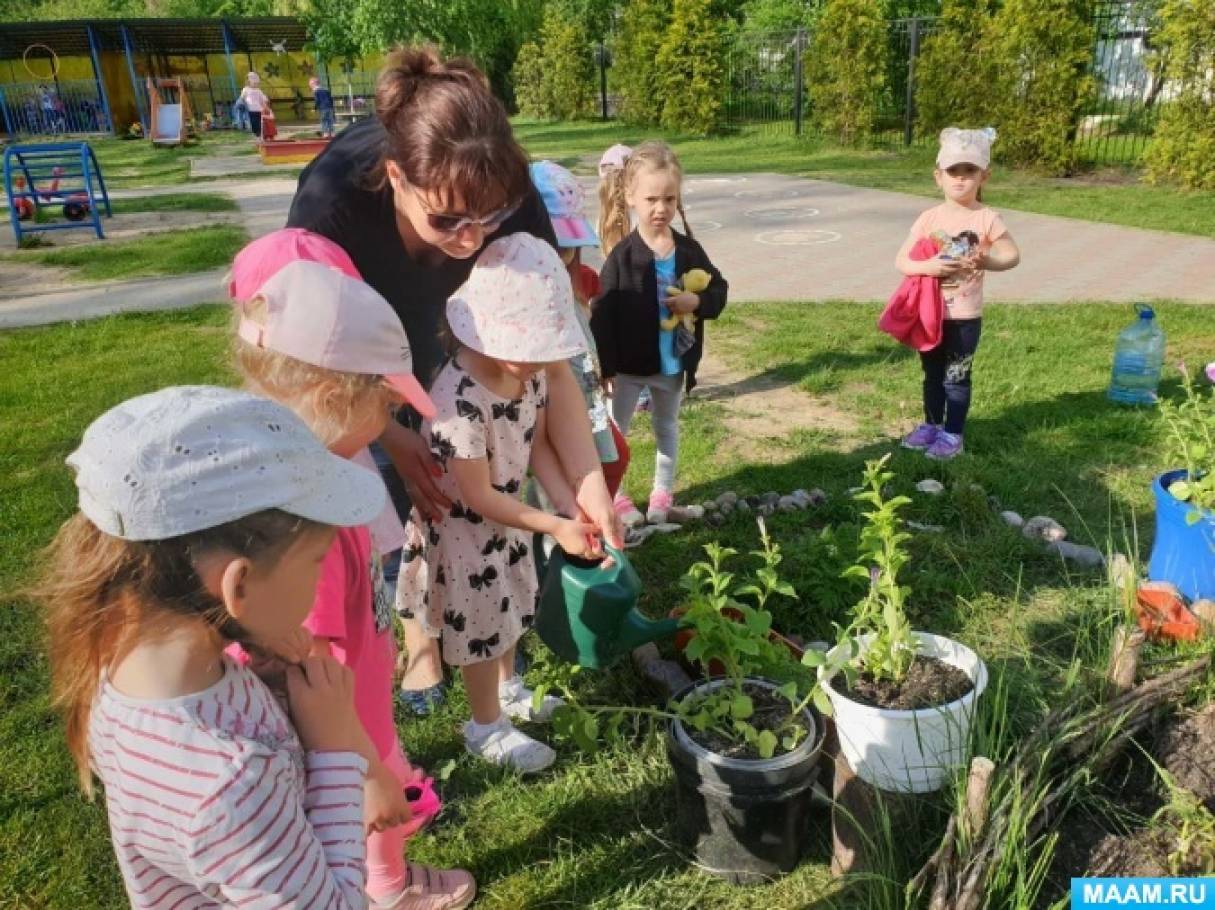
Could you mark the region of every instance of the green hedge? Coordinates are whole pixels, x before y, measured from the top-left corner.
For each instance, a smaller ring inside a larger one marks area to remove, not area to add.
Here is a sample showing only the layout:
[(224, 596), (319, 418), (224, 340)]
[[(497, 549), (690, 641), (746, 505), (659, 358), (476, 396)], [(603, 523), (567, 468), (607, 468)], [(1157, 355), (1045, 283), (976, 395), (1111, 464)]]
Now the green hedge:
[(560, 6), (551, 4), (546, 6), (538, 42), (528, 42), (520, 49), (512, 73), (517, 106), (524, 115), (557, 120), (571, 120), (592, 114), (595, 92), (595, 71), (590, 39), (582, 21), (568, 16)]
[(994, 149), (999, 160), (1015, 165), (1034, 166), (1053, 173), (1069, 173), (1076, 164), (1075, 133), (1096, 85), (1090, 71), (1094, 47), (1093, 0), (1007, 0), (994, 12), (987, 0), (945, 0), (939, 30), (927, 39), (917, 67), (917, 104), (920, 134), (932, 136), (944, 126), (976, 127), (995, 126), (1001, 136)]
[(1170, 85), (1177, 85), (1177, 95), (1163, 107), (1146, 160), (1148, 178), (1154, 182), (1175, 182), (1194, 189), (1215, 190), (1215, 0), (1165, 0), (1160, 12), (1160, 28), (1155, 39), (1165, 60), (1165, 75)]
[(661, 106), (660, 122), (664, 127), (698, 135), (708, 135), (720, 127), (725, 89), (725, 69), (723, 63), (727, 45), (720, 17), (714, 14), (711, 0), (674, 0), (671, 20), (657, 54), (657, 84)]
[(889, 46), (888, 27), (881, 0), (828, 0), (819, 19), (806, 66), (813, 120), (819, 129), (845, 143), (855, 143), (873, 134), (881, 108), (882, 97), (887, 88), (886, 67)]
[(662, 110), (659, 76), (656, 60), (671, 18), (671, 0), (629, 0), (622, 10), (618, 35), (613, 45), (612, 83), (619, 97), (619, 116), (628, 123), (650, 126), (659, 124)]

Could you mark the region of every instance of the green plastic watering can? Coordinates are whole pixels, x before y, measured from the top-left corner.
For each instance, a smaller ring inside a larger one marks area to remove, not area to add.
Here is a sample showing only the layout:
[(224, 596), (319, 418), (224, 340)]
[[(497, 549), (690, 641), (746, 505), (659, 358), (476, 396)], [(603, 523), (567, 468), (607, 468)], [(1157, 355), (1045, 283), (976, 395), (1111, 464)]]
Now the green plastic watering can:
[(642, 582), (623, 552), (611, 546), (605, 548), (614, 562), (605, 567), (603, 562), (572, 557), (558, 547), (554, 548), (543, 571), (535, 627), (538, 634), (550, 650), (566, 661), (591, 669), (602, 668), (642, 644), (673, 635), (679, 624), (678, 619), (649, 620), (636, 609)]

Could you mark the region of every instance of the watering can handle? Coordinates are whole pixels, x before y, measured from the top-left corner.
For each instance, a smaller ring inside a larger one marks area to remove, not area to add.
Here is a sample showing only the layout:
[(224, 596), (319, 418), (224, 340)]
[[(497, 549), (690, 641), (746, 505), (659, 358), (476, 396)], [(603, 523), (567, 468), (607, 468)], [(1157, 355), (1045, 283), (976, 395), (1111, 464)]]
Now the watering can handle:
[[(604, 542), (604, 550), (612, 559), (617, 565), (627, 565), (628, 561), (626, 555), (623, 550), (617, 548)], [(603, 562), (599, 566), (603, 568)]]

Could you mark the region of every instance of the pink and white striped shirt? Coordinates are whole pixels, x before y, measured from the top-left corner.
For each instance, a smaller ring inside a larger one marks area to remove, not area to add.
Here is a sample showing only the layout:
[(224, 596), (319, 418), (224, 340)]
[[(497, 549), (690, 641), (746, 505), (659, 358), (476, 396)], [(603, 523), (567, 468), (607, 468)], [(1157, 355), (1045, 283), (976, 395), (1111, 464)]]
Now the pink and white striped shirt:
[(90, 719), (89, 742), (93, 768), (103, 782), (113, 844), (133, 908), (180, 910), (226, 907), (259, 908), (366, 908), (365, 838), (362, 815), (365, 760), (352, 752), (305, 753), (283, 710), (267, 688), (251, 671), (224, 657), (224, 677), (209, 689), (187, 697), (156, 701), (126, 698), (103, 679)]

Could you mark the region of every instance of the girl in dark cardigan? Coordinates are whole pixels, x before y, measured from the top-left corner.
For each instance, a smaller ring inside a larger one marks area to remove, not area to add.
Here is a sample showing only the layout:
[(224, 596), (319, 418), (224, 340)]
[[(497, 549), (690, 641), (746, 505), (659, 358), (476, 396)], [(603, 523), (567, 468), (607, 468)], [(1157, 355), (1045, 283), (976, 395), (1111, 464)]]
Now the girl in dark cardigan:
[[(696, 371), (703, 351), (703, 320), (717, 318), (726, 304), (727, 284), (689, 230), (680, 198), (682, 171), (675, 153), (663, 142), (645, 142), (632, 151), (609, 197), (610, 223), (628, 226), (630, 209), (638, 226), (626, 236), (620, 231), (601, 272), (602, 294), (593, 305), (592, 326), (616, 424), (627, 434), (641, 389), (648, 388), (652, 399), (652, 420), (657, 446), (657, 464), (646, 516), (650, 522), (664, 522), (671, 507), (678, 451), (678, 411), (684, 392), (694, 388)], [(702, 269), (710, 275), (709, 285), (697, 294), (679, 287), (682, 277), (691, 269)], [(642, 514), (622, 491), (615, 496), (615, 509), (626, 524), (638, 524)], [(696, 318), (694, 330), (664, 327), (664, 321), (691, 312)], [(670, 224), (678, 212), (685, 234), (674, 231)]]

